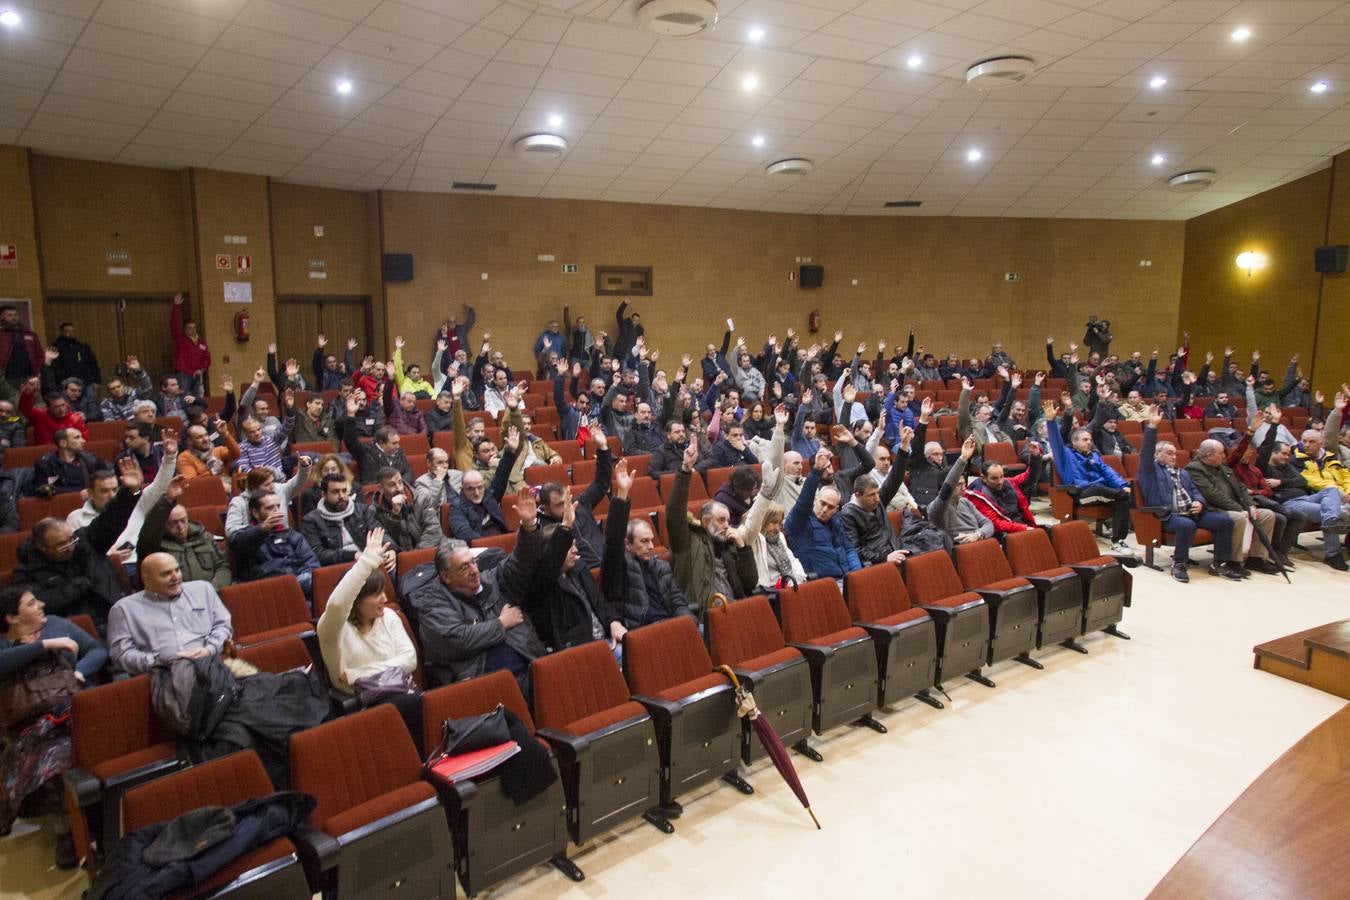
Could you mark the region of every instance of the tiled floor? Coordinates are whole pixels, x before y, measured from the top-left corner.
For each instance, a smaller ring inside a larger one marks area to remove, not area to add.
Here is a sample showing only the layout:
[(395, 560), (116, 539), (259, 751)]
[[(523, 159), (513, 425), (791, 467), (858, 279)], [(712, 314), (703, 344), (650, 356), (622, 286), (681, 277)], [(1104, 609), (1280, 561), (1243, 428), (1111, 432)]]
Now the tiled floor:
[[(852, 896), (1051, 898), (1141, 898), (1225, 807), (1277, 756), (1345, 701), (1252, 669), (1251, 647), (1260, 641), (1350, 615), (1350, 578), (1300, 555), (1293, 585), (1259, 574), (1239, 586), (1197, 573), (1187, 587), (1144, 568), (1136, 569), (1135, 603), (1122, 626), (1135, 640), (1092, 637), (1087, 657), (1060, 649), (1040, 654), (1044, 672), (1005, 662), (989, 672), (999, 686), (991, 690), (966, 681), (948, 683), (952, 702), (942, 711), (911, 701), (882, 716), (890, 734), (845, 728), (814, 742), (827, 759), (822, 765), (793, 756), (824, 830), (817, 832), (773, 770), (762, 763), (748, 773), (758, 793), (748, 798), (723, 785), (685, 801), (686, 811), (670, 837), (640, 823), (573, 855), (588, 877), (577, 886), (544, 867), (484, 895), (496, 897), (821, 897), (845, 890)], [(0, 892), (6, 896), (75, 897), (80, 885), (50, 872), (50, 843), (31, 837), (0, 841)]]

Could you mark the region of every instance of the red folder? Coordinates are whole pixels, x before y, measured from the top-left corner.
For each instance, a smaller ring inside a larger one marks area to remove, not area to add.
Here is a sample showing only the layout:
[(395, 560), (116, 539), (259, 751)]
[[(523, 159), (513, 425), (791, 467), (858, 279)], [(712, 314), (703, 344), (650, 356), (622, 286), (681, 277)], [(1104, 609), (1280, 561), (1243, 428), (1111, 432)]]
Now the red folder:
[(504, 762), (521, 751), (516, 741), (508, 741), (501, 744), (466, 753), (442, 757), (427, 768), (428, 773), (435, 778), (447, 783), (474, 779), (491, 771)]

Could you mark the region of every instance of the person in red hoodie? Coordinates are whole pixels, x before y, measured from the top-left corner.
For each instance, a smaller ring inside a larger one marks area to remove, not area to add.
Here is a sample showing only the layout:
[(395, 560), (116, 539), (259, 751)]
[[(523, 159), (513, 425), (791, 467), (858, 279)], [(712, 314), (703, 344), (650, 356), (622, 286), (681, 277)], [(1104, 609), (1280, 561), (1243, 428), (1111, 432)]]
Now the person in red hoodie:
[(83, 415), (71, 410), (65, 395), (59, 391), (47, 395), (47, 405), (43, 408), (36, 407), (33, 401), (40, 381), (34, 376), (24, 384), (20, 392), (19, 403), (19, 411), (29, 420), (34, 428), (34, 444), (55, 444), (55, 433), (68, 428), (77, 430), (84, 438), (88, 440), (88, 430)]
[(966, 487), (965, 496), (980, 513), (992, 522), (996, 533), (1030, 531), (1038, 526), (1022, 488), (1024, 484), (1035, 485), (1040, 477), (1041, 455), (1039, 446), (1033, 442), (1028, 444), (1029, 464), (1025, 471), (1014, 477), (1006, 477), (1003, 466), (996, 462), (985, 462), (982, 478), (975, 479)]
[(170, 319), (170, 332), (175, 345), (174, 366), (185, 393), (195, 397), (205, 396), (205, 374), (211, 364), (211, 354), (206, 343), (199, 333), (197, 322), (181, 322), (181, 308), (185, 298), (179, 293), (174, 296)]

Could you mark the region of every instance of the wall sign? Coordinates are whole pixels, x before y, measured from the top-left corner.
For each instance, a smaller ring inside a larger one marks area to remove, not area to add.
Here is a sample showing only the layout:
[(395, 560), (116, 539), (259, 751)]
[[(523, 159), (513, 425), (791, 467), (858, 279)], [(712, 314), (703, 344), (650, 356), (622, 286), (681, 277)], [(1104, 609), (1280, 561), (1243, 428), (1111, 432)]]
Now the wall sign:
[(224, 282), (224, 300), (228, 303), (249, 303), (253, 301), (251, 282)]
[(110, 263), (126, 263), (130, 261), (130, 255), (128, 251), (116, 251), (110, 250), (105, 253), (106, 261)]
[(242, 276), (251, 276), (252, 269), (251, 262), (251, 256), (247, 255), (238, 255), (236, 258), (236, 274)]
[(230, 269), (232, 265), (232, 258), (230, 254), (215, 254), (215, 266), (216, 270), (222, 270), (226, 271)]
[(0, 268), (14, 269), (18, 267), (17, 254), (17, 248), (15, 244), (10, 243), (8, 244), (0, 244)]

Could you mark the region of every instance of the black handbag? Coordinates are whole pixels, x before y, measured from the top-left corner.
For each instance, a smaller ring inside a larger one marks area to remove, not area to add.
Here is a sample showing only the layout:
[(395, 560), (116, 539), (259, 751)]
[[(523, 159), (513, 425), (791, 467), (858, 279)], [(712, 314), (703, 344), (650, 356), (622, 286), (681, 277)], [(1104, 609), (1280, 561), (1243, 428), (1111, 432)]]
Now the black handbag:
[(446, 719), (443, 724), (441, 741), (425, 762), (429, 767), (446, 756), (452, 756), (499, 745), (511, 740), (505, 707), (499, 702), (492, 711), (480, 715)]
[(68, 654), (61, 652), (47, 654), (0, 682), (0, 726), (15, 727), (67, 703), (80, 686)]

